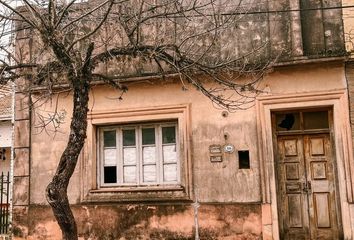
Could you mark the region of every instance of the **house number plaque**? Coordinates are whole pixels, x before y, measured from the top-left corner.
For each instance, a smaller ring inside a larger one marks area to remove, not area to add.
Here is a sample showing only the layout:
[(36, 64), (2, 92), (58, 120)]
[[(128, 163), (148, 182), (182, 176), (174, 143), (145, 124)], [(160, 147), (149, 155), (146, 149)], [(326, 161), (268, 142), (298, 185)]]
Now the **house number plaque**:
[(214, 144), (216, 145), (211, 145), (209, 146), (210, 162), (222, 162), (222, 146), (220, 145), (218, 145)]
[(219, 156), (210, 156), (210, 162), (222, 162), (222, 156), (221, 155)]
[(221, 145), (210, 145), (209, 148), (209, 153), (212, 154), (220, 154), (222, 153), (222, 149)]

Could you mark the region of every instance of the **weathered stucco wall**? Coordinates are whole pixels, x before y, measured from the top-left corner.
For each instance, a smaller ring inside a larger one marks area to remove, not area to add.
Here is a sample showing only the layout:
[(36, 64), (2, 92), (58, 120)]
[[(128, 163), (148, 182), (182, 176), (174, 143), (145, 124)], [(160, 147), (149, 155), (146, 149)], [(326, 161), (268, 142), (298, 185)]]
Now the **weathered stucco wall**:
[[(139, 239), (143, 240), (154, 239), (158, 239), (193, 240), (195, 233), (193, 208), (186, 205), (134, 205), (118, 205), (103, 205), (73, 206), (73, 211), (78, 224), (80, 239), (110, 240), (117, 239), (134, 240)], [(199, 233), (200, 239), (260, 239), (261, 230), (260, 205), (239, 205), (225, 205), (221, 206), (211, 205), (204, 205), (199, 208)], [(53, 216), (50, 208), (45, 206), (31, 206), (29, 209), (29, 215), (34, 217), (26, 219), (21, 218), (17, 219), (19, 224), (28, 224), (29, 228), (29, 235), (28, 240), (57, 240), (61, 239), (61, 235), (59, 227), (53, 220)], [(14, 239), (21, 239), (22, 231), (20, 228), (15, 228), (14, 232), (18, 237)], [(18, 218), (19, 214), (14, 217)]]
[(7, 120), (8, 121), (0, 121), (0, 147), (11, 147), (12, 143), (12, 125), (11, 121)]
[[(215, 109), (207, 98), (192, 88), (183, 92), (181, 84), (172, 80), (170, 82), (150, 81), (129, 84), (129, 92), (119, 101), (115, 90), (106, 86), (96, 86), (91, 95), (90, 111), (121, 110), (143, 108), (153, 109), (160, 106), (186, 104), (190, 105), (190, 148), (192, 168), (191, 174), (193, 179), (192, 192), (201, 204), (199, 217), (201, 234), (209, 235), (204, 239), (258, 239), (262, 231), (262, 224), (260, 180), (260, 170), (258, 157), (256, 124), (257, 118), (255, 107), (229, 114), (225, 117), (222, 110)], [(160, 201), (152, 203), (105, 203), (95, 202), (88, 204), (82, 203), (83, 190), (82, 165), (92, 161), (92, 155), (84, 151), (68, 189), (70, 201), (73, 205), (81, 236), (104, 239), (193, 239), (194, 215), (191, 202), (178, 202)], [(71, 110), (71, 95), (64, 94), (59, 100), (58, 109), (66, 112), (65, 122), (55, 136), (39, 129), (32, 128), (31, 145), (31, 170), (29, 194), (25, 191), (17, 197), (28, 198), (29, 206), (14, 209), (15, 235), (20, 236), (30, 235), (34, 239), (57, 239), (60, 233), (45, 199), (45, 188), (55, 170), (58, 160), (66, 142)], [(323, 63), (279, 68), (268, 76), (259, 86), (269, 95), (291, 94), (330, 91), (346, 88), (343, 65), (339, 63)], [(232, 154), (225, 154), (223, 162), (217, 163), (209, 162), (209, 145), (230, 143), (235, 146), (236, 152)], [(250, 150), (250, 169), (239, 169), (237, 150)], [(55, 100), (33, 110), (33, 125), (38, 124), (37, 114), (50, 113), (55, 107)], [(102, 225), (102, 215), (108, 222)], [(226, 141), (224, 135), (228, 136)], [(96, 181), (93, 177), (92, 182)]]
[[(122, 109), (152, 108), (165, 105), (191, 104), (191, 140), (194, 186), (198, 191), (198, 200), (204, 202), (261, 202), (260, 193), (254, 189), (259, 189), (259, 179), (258, 154), (256, 142), (256, 115), (254, 106), (247, 110), (241, 110), (223, 117), (222, 111), (213, 107), (211, 102), (203, 95), (190, 87), (188, 91), (182, 91), (180, 83), (150, 83), (131, 84), (127, 93), (121, 101), (117, 100), (118, 93), (112, 88), (104, 86), (96, 86), (91, 96), (91, 111)], [(319, 64), (317, 65), (305, 65), (300, 68), (287, 67), (270, 74), (262, 83), (260, 87), (274, 95), (279, 94), (334, 90), (345, 88), (345, 79), (342, 64)], [(70, 116), (71, 94), (59, 100), (59, 110), (64, 109), (67, 113), (65, 120), (58, 133), (49, 135), (44, 132), (40, 133), (35, 128), (32, 137), (32, 172), (36, 173), (36, 177), (31, 177), (31, 204), (46, 204), (44, 192), (46, 186), (43, 182), (49, 182), (50, 178), (54, 173), (59, 158), (66, 142)], [(251, 169), (238, 169), (238, 164), (236, 154), (225, 155), (225, 160), (221, 163), (213, 163), (209, 162), (208, 147), (213, 144), (225, 144), (226, 142), (234, 145), (236, 150), (249, 150)], [(79, 167), (77, 167), (69, 188), (70, 198), (73, 203), (80, 203), (80, 190)], [(55, 106), (54, 101), (52, 105), (48, 104), (34, 111), (34, 115), (52, 111)], [(228, 141), (224, 140), (224, 134), (228, 134)]]

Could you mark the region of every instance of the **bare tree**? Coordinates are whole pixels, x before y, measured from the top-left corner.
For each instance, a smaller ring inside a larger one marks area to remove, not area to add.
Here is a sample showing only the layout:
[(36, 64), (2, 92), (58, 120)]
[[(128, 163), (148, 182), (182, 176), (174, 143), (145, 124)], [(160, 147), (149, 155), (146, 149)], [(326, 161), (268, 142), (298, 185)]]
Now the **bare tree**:
[[(47, 199), (52, 208), (63, 234), (63, 239), (77, 239), (77, 229), (67, 196), (67, 188), (86, 138), (88, 105), (90, 89), (93, 83), (101, 82), (115, 86), (120, 97), (129, 89), (121, 81), (128, 78), (152, 76), (164, 80), (171, 76), (178, 77), (185, 91), (191, 84), (209, 98), (216, 106), (232, 111), (249, 107), (259, 92), (257, 85), (264, 75), (270, 63), (266, 50), (267, 40), (260, 38), (250, 38), (248, 48), (237, 47), (237, 37), (240, 32), (239, 26), (250, 11), (259, 10), (262, 6), (261, 1), (249, 0), (122, 0), (86, 1), (70, 0), (24, 0), (18, 1), (0, 0), (1, 10), (0, 18), (2, 44), (0, 48), (2, 54), (1, 63), (1, 85), (14, 80), (23, 90), (40, 92), (43, 97), (50, 97), (63, 89), (70, 90), (73, 94), (73, 111), (68, 142), (59, 162), (55, 175), (46, 190)], [(55, 117), (41, 118), (43, 127), (49, 121), (54, 121)], [(16, 45), (11, 49), (8, 43)], [(126, 65), (133, 66), (133, 70)]]

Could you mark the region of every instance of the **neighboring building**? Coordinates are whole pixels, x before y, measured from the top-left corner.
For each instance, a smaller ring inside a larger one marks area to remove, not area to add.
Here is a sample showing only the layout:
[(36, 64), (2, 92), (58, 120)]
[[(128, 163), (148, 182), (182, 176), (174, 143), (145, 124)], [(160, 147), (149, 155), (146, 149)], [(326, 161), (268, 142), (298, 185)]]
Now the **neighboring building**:
[(11, 166), (12, 136), (13, 132), (12, 117), (12, 102), (13, 96), (11, 93), (11, 88), (5, 87), (0, 87), (0, 238), (9, 234), (10, 218), (11, 187), (10, 183), (11, 169), (10, 171)]
[(12, 96), (10, 90), (5, 92), (0, 90), (0, 175), (2, 171), (4, 174), (10, 171), (10, 164), (12, 140), (12, 122), (11, 124), (12, 116)]
[[(347, 51), (352, 55), (354, 50), (354, 43), (353, 39), (354, 35), (354, 22), (352, 19), (353, 13), (354, 15), (354, 9), (351, 7), (347, 7), (349, 8), (344, 8), (342, 13), (343, 17), (344, 32), (346, 47)], [(342, 5), (345, 6), (352, 6), (354, 3), (354, 1), (352, 0), (342, 0)]]
[(11, 151), (12, 143), (12, 100), (11, 89), (0, 89), (0, 174), (3, 173), (6, 175), (10, 170)]
[[(68, 190), (69, 197), (78, 224), (80, 237), (84, 239), (193, 239), (197, 230), (201, 239), (354, 239), (354, 170), (352, 128), (353, 118), (348, 96), (352, 97), (350, 63), (346, 64), (347, 54), (345, 47), (342, 13), (339, 1), (267, 1), (268, 10), (309, 8), (320, 10), (286, 12), (262, 15), (264, 25), (275, 32), (263, 34), (270, 39), (269, 51), (281, 60), (258, 86), (265, 93), (256, 98), (254, 107), (232, 113), (226, 113), (213, 107), (209, 99), (191, 87), (188, 91), (182, 91), (178, 80), (171, 78), (169, 82), (156, 79), (128, 82), (129, 91), (121, 102), (115, 102), (116, 91), (105, 85), (94, 86), (90, 107), (87, 140)], [(14, 158), (13, 231), (16, 239), (60, 239), (61, 235), (45, 197), (45, 189), (56, 169), (58, 161), (67, 140), (72, 102), (71, 96), (61, 94), (58, 98), (58, 106), (49, 102), (36, 105), (31, 112), (26, 106), (26, 97), (18, 93), (16, 97)], [(55, 137), (35, 127), (38, 122), (38, 113), (51, 113), (57, 109), (65, 109), (67, 114), (60, 131)], [(246, 36), (243, 43), (249, 43)], [(35, 94), (30, 98), (36, 100)]]

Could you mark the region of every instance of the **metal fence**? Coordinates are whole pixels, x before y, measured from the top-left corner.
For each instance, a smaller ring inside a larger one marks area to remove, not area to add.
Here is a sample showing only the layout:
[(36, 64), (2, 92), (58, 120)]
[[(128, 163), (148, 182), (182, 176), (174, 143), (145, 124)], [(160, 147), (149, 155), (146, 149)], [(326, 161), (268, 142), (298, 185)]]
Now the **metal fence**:
[(8, 234), (9, 230), (10, 220), (9, 222), (10, 208), (10, 201), (9, 197), (10, 185), (10, 176), (9, 172), (3, 173), (5, 172), (1, 172), (0, 179), (0, 235), (4, 234)]

